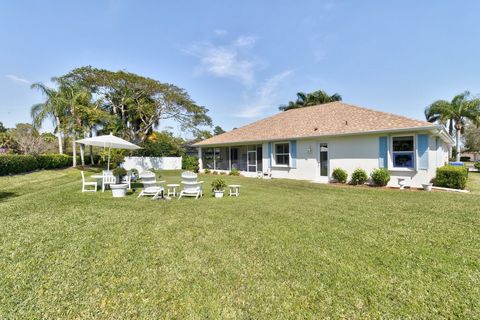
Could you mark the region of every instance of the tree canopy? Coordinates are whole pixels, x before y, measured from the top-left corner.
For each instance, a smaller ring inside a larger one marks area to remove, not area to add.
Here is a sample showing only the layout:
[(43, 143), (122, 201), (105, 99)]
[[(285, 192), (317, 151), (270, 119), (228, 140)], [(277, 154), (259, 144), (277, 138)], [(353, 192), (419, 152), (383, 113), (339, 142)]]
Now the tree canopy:
[(318, 90), (310, 93), (298, 92), (297, 95), (297, 99), (294, 101), (289, 101), (288, 104), (279, 106), (279, 110), (283, 111), (287, 111), (287, 110), (305, 107), (316, 105), (323, 104), (336, 101), (341, 101), (342, 99), (340, 94), (336, 93), (332, 95), (328, 95), (324, 90)]
[(62, 83), (73, 86), (77, 85), (85, 88), (100, 102), (101, 108), (113, 117), (103, 124), (103, 131), (108, 131), (120, 135), (135, 143), (142, 143), (164, 119), (168, 119), (177, 121), (184, 130), (196, 130), (197, 126), (211, 126), (211, 118), (207, 115), (208, 109), (195, 103), (185, 90), (174, 85), (162, 82), (135, 74), (123, 71), (113, 71), (98, 69), (89, 66), (76, 69), (57, 79)]

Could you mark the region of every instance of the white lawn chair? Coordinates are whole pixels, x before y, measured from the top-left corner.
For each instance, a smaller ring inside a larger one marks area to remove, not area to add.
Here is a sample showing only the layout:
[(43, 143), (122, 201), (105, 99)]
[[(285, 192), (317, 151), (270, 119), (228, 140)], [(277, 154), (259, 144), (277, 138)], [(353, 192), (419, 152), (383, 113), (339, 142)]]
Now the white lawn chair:
[(110, 186), (110, 184), (115, 184), (116, 182), (116, 178), (111, 171), (103, 171), (102, 182), (102, 192), (104, 192), (106, 188)]
[(196, 199), (203, 196), (203, 190), (202, 185), (203, 187), (203, 181), (196, 182), (192, 182), (182, 181), (183, 187), (183, 188), (180, 193), (179, 198), (180, 199), (184, 196), (195, 196)]
[(128, 189), (131, 190), (132, 173), (132, 171), (127, 171), (127, 175), (123, 177), (121, 183), (124, 183), (128, 185)]
[[(96, 192), (97, 190), (97, 182), (95, 181), (86, 181), (85, 176), (83, 171), (81, 171), (82, 181), (82, 192)], [(94, 187), (94, 189), (88, 189), (89, 185), (90, 186)]]
[(142, 183), (144, 187), (137, 198), (139, 198), (143, 196), (153, 196), (152, 200), (153, 199), (156, 199), (163, 196), (164, 192), (164, 187), (165, 181), (159, 181), (157, 186), (157, 184), (156, 177), (154, 173), (147, 171), (146, 171), (139, 175), (142, 180)]
[(182, 176), (182, 182), (183, 188), (180, 193), (179, 198), (180, 200), (182, 196), (195, 196), (197, 200), (199, 197), (203, 196), (203, 181), (198, 182), (197, 179), (197, 174), (194, 173), (189, 171), (187, 171), (182, 173), (181, 178)]

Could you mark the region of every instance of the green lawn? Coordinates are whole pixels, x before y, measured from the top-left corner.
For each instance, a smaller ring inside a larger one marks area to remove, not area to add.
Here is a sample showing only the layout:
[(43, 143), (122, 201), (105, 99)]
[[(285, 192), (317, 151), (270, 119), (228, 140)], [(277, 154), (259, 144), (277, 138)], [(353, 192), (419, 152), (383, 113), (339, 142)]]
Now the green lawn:
[[(80, 193), (80, 174), (75, 168), (0, 178), (0, 318), (216, 318), (432, 318), (480, 318), (480, 174), (471, 175), (472, 194), (433, 193), (381, 189), (332, 186), (282, 180), (260, 180), (238, 177), (225, 177), (228, 183), (238, 183), (243, 186), (240, 198), (213, 199), (209, 190), (202, 200), (187, 199), (167, 201), (154, 201), (132, 195), (123, 199), (113, 199), (110, 193)], [(165, 172), (167, 182), (180, 182), (179, 172)], [(207, 188), (214, 176), (202, 176)]]

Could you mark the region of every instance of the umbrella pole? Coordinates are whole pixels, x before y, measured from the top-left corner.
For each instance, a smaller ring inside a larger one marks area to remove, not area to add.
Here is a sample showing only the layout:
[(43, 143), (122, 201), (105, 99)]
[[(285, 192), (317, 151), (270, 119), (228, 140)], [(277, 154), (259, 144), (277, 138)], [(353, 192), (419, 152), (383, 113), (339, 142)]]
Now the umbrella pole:
[(107, 171), (109, 171), (110, 165), (110, 156), (111, 148), (109, 147), (108, 162), (107, 167)]

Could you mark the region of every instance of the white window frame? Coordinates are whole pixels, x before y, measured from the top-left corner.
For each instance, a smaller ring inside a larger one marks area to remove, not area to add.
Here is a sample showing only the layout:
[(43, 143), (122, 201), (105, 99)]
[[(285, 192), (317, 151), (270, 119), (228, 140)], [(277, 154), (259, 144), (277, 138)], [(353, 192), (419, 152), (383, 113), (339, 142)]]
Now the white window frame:
[[(392, 170), (397, 171), (411, 171), (416, 170), (417, 162), (417, 151), (416, 134), (405, 134), (403, 135), (394, 135), (390, 137), (390, 144), (391, 148), (390, 152), (391, 162), (391, 166)], [(411, 151), (394, 151), (394, 149), (393, 142), (394, 138), (400, 138), (402, 137), (411, 137), (413, 140), (413, 150)], [(394, 155), (395, 153), (404, 154), (408, 153), (412, 153), (412, 157), (413, 165), (412, 167), (396, 167), (395, 164)]]
[[(286, 141), (281, 141), (279, 142), (275, 142), (273, 143), (272, 158), (273, 156), (272, 162), (273, 166), (278, 167), (283, 167), (287, 168), (290, 166), (291, 162), (291, 147), (290, 142)], [(288, 149), (289, 147), (288, 153), (278, 153), (278, 155), (288, 155), (288, 164), (277, 164), (276, 159), (277, 154), (276, 151), (276, 145), (278, 145), (279, 144), (288, 144)]]

